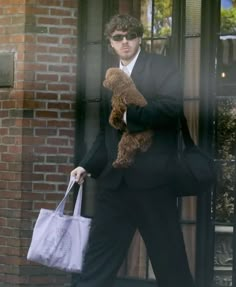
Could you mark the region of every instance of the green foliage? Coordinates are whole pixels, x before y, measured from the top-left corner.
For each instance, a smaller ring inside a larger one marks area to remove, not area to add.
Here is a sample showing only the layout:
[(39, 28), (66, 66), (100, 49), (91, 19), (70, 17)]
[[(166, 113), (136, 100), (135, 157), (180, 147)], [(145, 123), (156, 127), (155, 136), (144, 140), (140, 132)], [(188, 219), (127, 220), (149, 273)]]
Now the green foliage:
[(236, 33), (236, 8), (233, 7), (229, 9), (221, 9), (221, 33)]
[(155, 32), (155, 36), (170, 36), (171, 34), (171, 30), (172, 10), (172, 0), (155, 0), (155, 9), (154, 20)]
[[(153, 29), (153, 33), (155, 37), (168, 37), (171, 35), (172, 25), (172, 0), (155, 0), (154, 5), (154, 12)], [(145, 28), (144, 26), (144, 33), (145, 37), (150, 37), (151, 35), (150, 31), (152, 30), (150, 26), (146, 26)], [(151, 2), (149, 2), (150, 6)]]
[(230, 99), (218, 103), (218, 112), (217, 137), (217, 144), (218, 158), (222, 160), (222, 164), (220, 169), (218, 189), (216, 196), (216, 219), (223, 222), (230, 222), (233, 220), (234, 210), (234, 195), (236, 167), (235, 162), (236, 157), (235, 153), (236, 139), (236, 102)]

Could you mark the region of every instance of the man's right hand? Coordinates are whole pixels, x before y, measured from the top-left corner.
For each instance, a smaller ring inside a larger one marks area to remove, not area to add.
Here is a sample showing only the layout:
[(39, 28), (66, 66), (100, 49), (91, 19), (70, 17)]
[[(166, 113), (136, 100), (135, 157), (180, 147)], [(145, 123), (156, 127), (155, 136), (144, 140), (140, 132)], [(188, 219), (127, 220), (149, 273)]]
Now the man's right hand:
[(83, 183), (86, 176), (88, 175), (86, 170), (83, 167), (79, 166), (78, 167), (71, 171), (71, 177), (74, 177), (76, 182), (79, 184), (82, 184)]

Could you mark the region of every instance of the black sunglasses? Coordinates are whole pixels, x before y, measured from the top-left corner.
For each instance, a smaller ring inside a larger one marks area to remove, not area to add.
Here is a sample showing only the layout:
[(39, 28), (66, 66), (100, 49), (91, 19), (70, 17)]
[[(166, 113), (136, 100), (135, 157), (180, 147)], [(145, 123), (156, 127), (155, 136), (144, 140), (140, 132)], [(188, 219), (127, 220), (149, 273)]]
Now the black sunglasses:
[(111, 39), (118, 42), (124, 40), (122, 39), (126, 38), (126, 40), (132, 40), (137, 38), (138, 36), (136, 32), (129, 32), (126, 34), (118, 34), (111, 36)]

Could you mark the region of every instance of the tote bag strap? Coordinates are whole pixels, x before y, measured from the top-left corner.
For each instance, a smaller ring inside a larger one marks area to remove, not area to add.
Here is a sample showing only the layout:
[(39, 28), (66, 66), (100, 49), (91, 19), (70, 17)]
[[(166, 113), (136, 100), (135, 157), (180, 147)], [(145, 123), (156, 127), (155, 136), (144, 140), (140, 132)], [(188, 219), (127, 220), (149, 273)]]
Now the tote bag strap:
[(74, 209), (73, 216), (81, 216), (82, 201), (83, 191), (83, 185), (81, 184), (79, 189), (75, 205)]
[(63, 215), (66, 201), (69, 194), (75, 182), (75, 181), (74, 177), (70, 177), (70, 178), (67, 189), (63, 198), (57, 207), (55, 211), (55, 212), (61, 214), (59, 215)]

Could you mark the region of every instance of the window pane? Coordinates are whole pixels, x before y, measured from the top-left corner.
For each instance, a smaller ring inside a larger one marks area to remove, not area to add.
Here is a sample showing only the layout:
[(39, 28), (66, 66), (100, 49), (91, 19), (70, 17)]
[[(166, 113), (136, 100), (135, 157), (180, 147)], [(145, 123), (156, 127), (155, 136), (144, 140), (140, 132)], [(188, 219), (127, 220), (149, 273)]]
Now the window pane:
[(184, 82), (184, 96), (185, 98), (194, 97), (199, 97), (199, 92), (200, 70), (200, 38), (187, 38), (185, 44), (185, 61)]
[(201, 0), (189, 0), (187, 1), (186, 2), (186, 15), (185, 30), (187, 35), (189, 34), (193, 35), (194, 34), (199, 34), (201, 29)]
[(144, 27), (144, 38), (150, 38), (152, 34), (152, 0), (143, 0), (141, 4), (141, 22), (143, 23)]
[(159, 39), (155, 40), (143, 40), (142, 45), (145, 50), (149, 52), (153, 52), (158, 54), (167, 55), (169, 47), (169, 39)]
[(144, 35), (145, 38), (156, 37), (167, 37), (171, 36), (172, 26), (172, 0), (143, 0), (145, 1), (141, 1), (141, 20), (144, 25), (145, 30)]
[(217, 158), (229, 161), (235, 160), (235, 156), (236, 134), (236, 99), (226, 99), (224, 100), (218, 100), (217, 107), (217, 119), (216, 132), (216, 136)]
[(187, 225), (183, 224), (182, 227), (185, 244), (187, 254), (189, 263), (189, 266), (192, 273), (194, 276), (195, 268), (195, 254), (196, 248), (195, 250), (196, 240), (196, 228), (195, 224), (193, 225)]
[(218, 222), (223, 223), (227, 223), (233, 222), (234, 212), (234, 192), (236, 173), (235, 166), (235, 162), (223, 162), (220, 164), (218, 164), (218, 180), (216, 192), (215, 197), (215, 220)]
[(171, 36), (172, 24), (172, 1), (170, 0), (155, 0), (154, 10), (153, 29), (153, 33), (155, 37)]
[(232, 286), (232, 273), (233, 251), (232, 244), (233, 232), (233, 228), (230, 226), (216, 226), (215, 229), (215, 245), (214, 268), (214, 279), (213, 277), (214, 285), (212, 285), (218, 287), (223, 286)]
[(233, 6), (232, 0), (227, 0), (229, 1), (223, 0), (221, 2), (221, 34), (225, 34), (236, 33), (236, 9), (235, 5)]
[(196, 212), (197, 202), (197, 198), (195, 197), (189, 196), (191, 197), (185, 197), (181, 198), (182, 209), (181, 218), (182, 220), (187, 221), (189, 220), (194, 221), (196, 220)]

